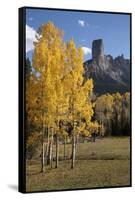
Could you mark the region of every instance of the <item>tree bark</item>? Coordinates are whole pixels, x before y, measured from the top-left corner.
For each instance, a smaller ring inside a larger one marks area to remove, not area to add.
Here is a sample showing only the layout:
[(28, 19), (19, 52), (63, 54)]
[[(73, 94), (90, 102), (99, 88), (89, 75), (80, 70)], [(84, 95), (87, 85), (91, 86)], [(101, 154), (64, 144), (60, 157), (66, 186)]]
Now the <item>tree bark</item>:
[(44, 167), (45, 161), (45, 156), (44, 153), (45, 155), (44, 141), (44, 129), (45, 131), (44, 126), (44, 116), (43, 101), (43, 95), (44, 97), (43, 88), (43, 81), (41, 85), (42, 93), (42, 136), (41, 141), (42, 139), (41, 144), (41, 172), (42, 174), (45, 170), (45, 165)]
[(66, 135), (64, 138), (64, 160), (66, 160)]
[(73, 100), (72, 108), (73, 122), (73, 126), (72, 139), (72, 156), (71, 169), (73, 169), (75, 165), (75, 158), (76, 154), (75, 156), (76, 152), (76, 146), (75, 133), (75, 116), (74, 103), (74, 98)]
[(51, 158), (51, 168), (53, 168), (53, 143), (52, 141), (52, 145)]
[(50, 165), (50, 159), (49, 161), (50, 157), (50, 141), (48, 145), (47, 160), (47, 165)]
[(58, 168), (59, 162), (59, 140), (58, 133), (56, 133), (56, 166), (54, 167)]
[(44, 152), (45, 154), (45, 147), (44, 149), (45, 146), (43, 141), (43, 137), (42, 139), (42, 143), (41, 154), (41, 173), (45, 172), (45, 157)]
[(51, 129), (51, 139), (49, 149), (49, 164), (52, 168), (52, 159), (53, 151), (52, 153), (53, 149), (53, 133)]
[(46, 157), (46, 164), (49, 165), (49, 161), (50, 149), (50, 143), (49, 132), (49, 128), (47, 128), (47, 144)]
[(73, 169), (75, 165), (75, 161), (76, 151), (76, 145), (75, 136), (73, 132), (72, 139), (72, 158), (71, 169)]

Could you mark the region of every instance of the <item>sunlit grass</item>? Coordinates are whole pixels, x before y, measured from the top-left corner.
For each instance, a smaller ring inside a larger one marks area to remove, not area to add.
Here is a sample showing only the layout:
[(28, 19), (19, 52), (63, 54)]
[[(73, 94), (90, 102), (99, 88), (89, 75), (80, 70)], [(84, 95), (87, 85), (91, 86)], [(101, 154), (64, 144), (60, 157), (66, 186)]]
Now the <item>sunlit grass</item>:
[(75, 167), (74, 169), (70, 169), (71, 160), (69, 159), (71, 155), (71, 146), (69, 143), (67, 146), (67, 159), (69, 160), (63, 161), (63, 145), (60, 145), (60, 160), (58, 169), (55, 168), (55, 160), (53, 163), (53, 170), (48, 167), (46, 168), (46, 172), (43, 174), (40, 173), (40, 160), (32, 160), (27, 162), (27, 191), (37, 191), (60, 190), (67, 189), (84, 188), (88, 188), (116, 186), (126, 186), (130, 185), (130, 143), (128, 137), (121, 138), (106, 138), (102, 140), (97, 140), (96, 142), (82, 143), (78, 144)]

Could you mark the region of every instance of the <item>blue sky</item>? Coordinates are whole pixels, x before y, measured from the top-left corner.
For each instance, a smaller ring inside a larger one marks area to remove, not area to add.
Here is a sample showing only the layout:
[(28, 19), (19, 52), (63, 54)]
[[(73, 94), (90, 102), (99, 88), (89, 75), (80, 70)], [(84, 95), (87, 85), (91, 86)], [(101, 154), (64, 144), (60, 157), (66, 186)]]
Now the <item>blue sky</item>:
[(125, 58), (130, 58), (130, 15), (118, 14), (97, 13), (85, 12), (63, 11), (36, 9), (26, 9), (26, 37), (27, 57), (32, 58), (33, 48), (33, 43), (35, 36), (36, 31), (40, 26), (40, 25), (49, 22), (47, 21), (52, 21), (56, 26), (64, 31), (64, 41), (69, 41), (69, 39), (73, 37), (77, 47), (83, 47), (84, 53), (84, 60), (90, 59), (91, 55), (92, 41), (96, 39), (103, 39), (104, 45), (105, 54), (110, 54), (114, 57), (123, 54)]

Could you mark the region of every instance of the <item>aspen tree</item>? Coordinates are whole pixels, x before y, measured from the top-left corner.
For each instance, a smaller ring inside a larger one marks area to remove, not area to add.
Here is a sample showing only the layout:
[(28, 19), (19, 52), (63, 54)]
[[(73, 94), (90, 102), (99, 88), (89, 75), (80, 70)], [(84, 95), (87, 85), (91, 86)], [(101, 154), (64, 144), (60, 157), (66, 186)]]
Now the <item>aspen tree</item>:
[[(72, 127), (72, 157), (71, 168), (74, 168), (75, 163), (76, 151), (76, 146), (77, 136), (83, 132), (87, 132), (86, 136), (95, 125), (96, 128), (96, 125), (92, 123), (93, 109), (94, 105), (91, 101), (91, 97), (93, 89), (93, 84), (92, 80), (84, 81), (83, 55), (81, 47), (77, 49), (74, 42), (72, 38), (66, 45), (63, 41), (63, 32), (56, 28), (52, 22), (48, 22), (47, 24), (41, 26), (38, 32), (37, 40), (34, 45), (35, 45), (34, 53), (33, 58), (33, 66), (36, 74), (35, 79), (36, 79), (35, 84), (30, 92), (31, 96), (30, 102), (33, 107), (32, 115), (37, 124), (39, 123), (41, 134), (41, 172), (45, 172), (45, 161), (48, 160), (48, 164), (52, 165), (52, 151), (54, 140), (54, 134), (56, 137), (56, 160), (55, 167), (58, 167), (59, 163), (59, 139), (64, 133), (64, 128), (60, 126), (60, 122), (65, 122), (62, 124), (70, 123)], [(66, 157), (64, 153), (64, 158)]]
[(106, 130), (106, 134), (109, 135), (111, 135), (111, 122), (113, 113), (114, 99), (113, 95), (109, 94), (106, 94), (99, 96), (97, 99), (95, 104), (97, 105), (95, 107), (96, 117), (100, 124), (100, 128), (103, 126), (101, 125), (105, 126)]
[(69, 115), (71, 123), (73, 128), (72, 133), (72, 156), (71, 168), (73, 169), (75, 165), (76, 149), (77, 128), (78, 125), (77, 125), (80, 118), (85, 118), (86, 121), (90, 121), (93, 114), (93, 108), (89, 98), (90, 93), (92, 93), (93, 85), (92, 80), (90, 80), (84, 84), (84, 80), (83, 73), (84, 75), (83, 60), (83, 55), (81, 47), (77, 49), (73, 40), (72, 38), (67, 45), (67, 68), (68, 66), (69, 73), (66, 80), (65, 81), (70, 98), (69, 99)]
[[(41, 114), (42, 122), (42, 146), (41, 157), (42, 161), (41, 162), (41, 172), (44, 172), (44, 157), (43, 153), (44, 151), (44, 130), (46, 126), (48, 130), (49, 130), (54, 124), (56, 113), (57, 104), (56, 106), (58, 96), (55, 91), (57, 86), (57, 82), (60, 77), (63, 65), (62, 66), (63, 54), (63, 49), (64, 47), (62, 39), (63, 33), (59, 29), (55, 27), (53, 23), (49, 22), (45, 25), (42, 25), (40, 28), (38, 33), (39, 35), (37, 38), (37, 42), (35, 42), (35, 46), (33, 58), (33, 65), (37, 73), (38, 72), (39, 73), (39, 77), (41, 85), (41, 102), (42, 116)], [(48, 131), (48, 135), (51, 132), (49, 131)]]

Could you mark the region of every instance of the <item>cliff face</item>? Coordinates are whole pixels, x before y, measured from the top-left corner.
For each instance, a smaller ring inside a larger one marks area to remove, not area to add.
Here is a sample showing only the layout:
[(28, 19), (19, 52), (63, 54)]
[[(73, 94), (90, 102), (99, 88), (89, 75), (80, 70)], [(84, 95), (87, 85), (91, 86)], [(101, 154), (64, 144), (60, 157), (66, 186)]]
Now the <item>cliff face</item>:
[(97, 93), (102, 94), (107, 92), (111, 93), (115, 92), (119, 92), (124, 93), (122, 92), (130, 91), (130, 61), (129, 59), (125, 59), (123, 55), (114, 58), (110, 55), (105, 55), (104, 52), (104, 48), (103, 41), (104, 40), (100, 39), (98, 40), (94, 40), (92, 44), (92, 59), (85, 62), (84, 65), (85, 72), (85, 76), (87, 79), (92, 78), (93, 78), (94, 84), (94, 92)]

